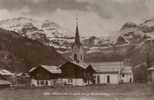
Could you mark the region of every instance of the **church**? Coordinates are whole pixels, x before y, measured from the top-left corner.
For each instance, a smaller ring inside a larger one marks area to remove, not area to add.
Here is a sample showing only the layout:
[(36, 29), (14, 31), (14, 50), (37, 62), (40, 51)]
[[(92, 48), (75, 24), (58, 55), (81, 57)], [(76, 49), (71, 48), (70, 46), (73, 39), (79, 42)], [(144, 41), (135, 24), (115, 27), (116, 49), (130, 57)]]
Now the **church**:
[(62, 71), (62, 81), (63, 79), (64, 84), (68, 85), (79, 86), (83, 86), (88, 84), (92, 84), (93, 81), (92, 77), (94, 70), (91, 69), (91, 66), (88, 66), (88, 65), (84, 63), (85, 56), (84, 54), (84, 50), (80, 40), (79, 30), (78, 26), (78, 22), (76, 22), (76, 26), (75, 35), (74, 42), (72, 46), (72, 55), (71, 57), (72, 61), (69, 61), (64, 64), (60, 66), (60, 68)]
[(78, 23), (75, 24), (77, 24), (76, 27), (75, 38), (74, 42), (72, 46), (72, 58), (74, 62), (80, 64), (84, 63), (84, 51), (82, 45), (80, 41), (79, 31), (78, 27)]

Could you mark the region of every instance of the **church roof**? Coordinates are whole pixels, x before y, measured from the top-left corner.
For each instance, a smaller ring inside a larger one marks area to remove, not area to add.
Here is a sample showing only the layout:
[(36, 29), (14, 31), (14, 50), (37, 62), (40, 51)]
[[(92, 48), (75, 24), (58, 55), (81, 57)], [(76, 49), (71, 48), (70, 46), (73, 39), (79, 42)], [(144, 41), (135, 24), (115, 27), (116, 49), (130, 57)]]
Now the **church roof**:
[(75, 39), (75, 43), (78, 45), (82, 44), (80, 43), (80, 39), (78, 26), (77, 24), (76, 28)]
[(131, 73), (131, 67), (129, 66), (124, 65), (123, 62), (102, 62), (100, 63), (91, 63), (92, 66), (95, 71), (99, 73), (120, 73), (118, 72), (127, 73)]
[(154, 66), (153, 66), (149, 68), (148, 67), (148, 71), (153, 71), (154, 70)]

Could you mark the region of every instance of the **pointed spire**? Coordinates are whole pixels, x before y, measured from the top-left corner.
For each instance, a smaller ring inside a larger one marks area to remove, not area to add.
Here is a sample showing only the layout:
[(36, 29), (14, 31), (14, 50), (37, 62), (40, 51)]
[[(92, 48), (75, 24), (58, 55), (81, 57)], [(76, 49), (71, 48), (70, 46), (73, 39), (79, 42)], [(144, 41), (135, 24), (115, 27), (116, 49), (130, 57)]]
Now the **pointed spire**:
[(81, 45), (80, 40), (79, 32), (78, 25), (78, 18), (76, 18), (76, 26), (75, 39), (75, 44), (79, 46)]

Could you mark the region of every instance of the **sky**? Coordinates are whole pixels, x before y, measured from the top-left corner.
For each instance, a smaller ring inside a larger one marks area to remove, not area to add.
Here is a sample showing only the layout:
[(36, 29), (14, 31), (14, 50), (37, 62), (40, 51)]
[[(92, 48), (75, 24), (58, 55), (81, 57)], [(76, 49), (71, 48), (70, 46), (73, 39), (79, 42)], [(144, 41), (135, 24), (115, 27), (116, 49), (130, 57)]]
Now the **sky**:
[(133, 22), (138, 23), (142, 22), (146, 19), (150, 18), (154, 16), (154, 0), (0, 0), (0, 20), (3, 20), (9, 18), (18, 17), (20, 16), (25, 17), (23, 16), (34, 18), (40, 20), (45, 20), (47, 19), (53, 21), (57, 23), (63, 27), (70, 30), (70, 31), (74, 31), (76, 22), (75, 20), (78, 16), (78, 20), (80, 32), (81, 35), (91, 35), (106, 36), (115, 35), (116, 31), (118, 31), (123, 24), (127, 22)]

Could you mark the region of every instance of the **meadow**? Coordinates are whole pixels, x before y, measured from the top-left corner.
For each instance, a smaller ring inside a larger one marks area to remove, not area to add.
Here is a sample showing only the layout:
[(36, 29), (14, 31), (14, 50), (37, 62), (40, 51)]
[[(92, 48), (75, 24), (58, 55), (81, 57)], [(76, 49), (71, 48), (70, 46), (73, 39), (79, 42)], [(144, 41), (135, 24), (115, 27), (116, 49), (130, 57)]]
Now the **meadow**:
[(67, 87), (41, 88), (13, 88), (1, 89), (0, 92), (0, 100), (154, 100), (154, 85), (150, 84), (123, 84), (119, 85), (105, 85), (93, 86), (77, 87), (67, 86)]

